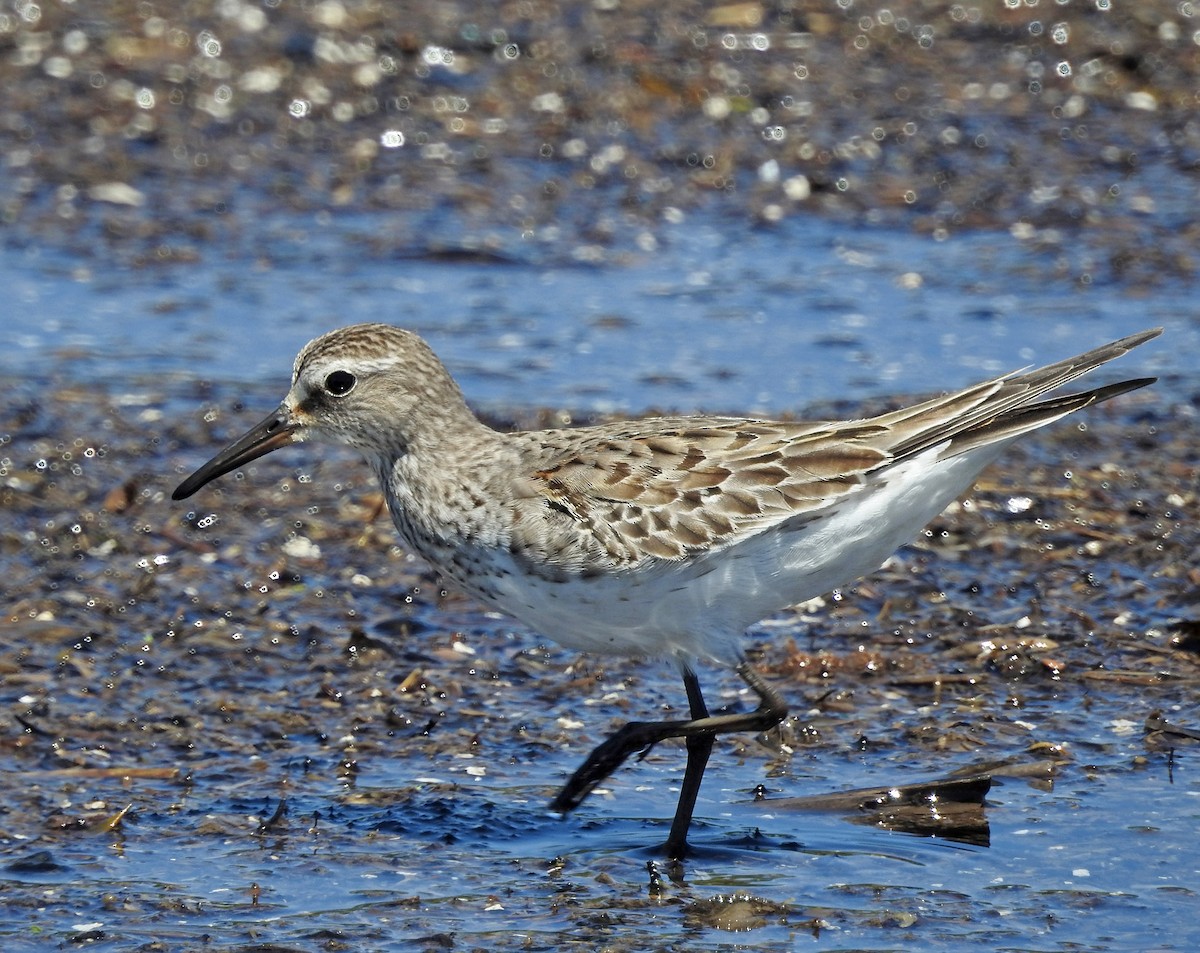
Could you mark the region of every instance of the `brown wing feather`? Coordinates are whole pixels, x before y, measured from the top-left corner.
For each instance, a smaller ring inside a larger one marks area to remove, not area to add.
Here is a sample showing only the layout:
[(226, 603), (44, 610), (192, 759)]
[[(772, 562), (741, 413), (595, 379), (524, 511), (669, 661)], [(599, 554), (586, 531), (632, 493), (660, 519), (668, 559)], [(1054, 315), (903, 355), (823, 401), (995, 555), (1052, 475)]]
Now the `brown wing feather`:
[(865, 474), (888, 460), (887, 452), (867, 444), (881, 436), (881, 428), (870, 424), (779, 423), (723, 418), (662, 418), (638, 422), (626, 433), (588, 429), (563, 433), (570, 440), (533, 475), (529, 488), (547, 510), (576, 522), (582, 544), (597, 540), (608, 560), (630, 566), (647, 558), (678, 559), (818, 507), (859, 485)]

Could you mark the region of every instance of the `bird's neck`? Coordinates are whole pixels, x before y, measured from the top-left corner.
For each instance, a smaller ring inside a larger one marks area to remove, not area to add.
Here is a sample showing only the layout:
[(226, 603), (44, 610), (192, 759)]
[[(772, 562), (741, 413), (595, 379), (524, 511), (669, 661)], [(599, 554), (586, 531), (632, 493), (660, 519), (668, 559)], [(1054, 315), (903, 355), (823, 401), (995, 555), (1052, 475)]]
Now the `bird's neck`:
[(408, 543), (427, 557), (429, 545), (438, 546), (453, 535), (465, 540), (477, 536), (483, 527), (500, 523), (491, 511), (505, 496), (490, 485), (511, 473), (511, 468), (496, 465), (511, 454), (507, 438), (471, 416), (469, 426), (461, 417), (441, 428), (422, 427), (420, 438), (409, 442), (402, 451), (379, 455), (371, 460), (397, 527)]

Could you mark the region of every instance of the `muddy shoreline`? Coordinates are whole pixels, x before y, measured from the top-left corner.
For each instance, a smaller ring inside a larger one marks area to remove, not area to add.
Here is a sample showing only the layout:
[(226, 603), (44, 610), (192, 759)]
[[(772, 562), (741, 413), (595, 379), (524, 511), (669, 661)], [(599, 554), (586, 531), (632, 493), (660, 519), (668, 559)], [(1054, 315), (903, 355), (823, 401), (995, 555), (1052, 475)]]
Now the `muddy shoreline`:
[[(868, 231), (876, 224), (948, 241), (977, 229), (1008, 236), (1021, 254), (982, 278), (940, 275), (927, 258), (884, 252), (887, 284), (943, 291), (896, 307), (925, 344), (950, 312), (964, 338), (981, 325), (1022, 334), (1034, 320), (1089, 338), (1099, 298), (1110, 322), (1175, 308), (1163, 287), (1188, 287), (1196, 271), (1196, 23), (1187, 4), (865, 4), (513, 3), (487, 8), (342, 2), (191, 5), (181, 12), (123, 0), (100, 8), (22, 3), (0, 14), (0, 218), (14, 263), (63, 278), (15, 292), (17, 305), (36, 317), (63, 288), (113, 341), (102, 361), (49, 326), (15, 341), (0, 412), (0, 626), (0, 945), (10, 950), (85, 943), (93, 950), (703, 950), (792, 948), (831, 937), (842, 947), (1192, 949), (1196, 698), (1200, 678), (1197, 393), (1187, 371), (1026, 439), (883, 569), (844, 591), (765, 620), (746, 635), (750, 654), (793, 706), (779, 733), (720, 740), (700, 798), (694, 863), (670, 872), (657, 856), (683, 755), (667, 743), (619, 772), (570, 819), (548, 816), (544, 805), (591, 747), (620, 723), (682, 706), (675, 672), (663, 662), (577, 658), (452, 592), (399, 546), (366, 466), (346, 453), (276, 454), (176, 505), (168, 496), (180, 479), (279, 400), (279, 379), (205, 381), (192, 361), (217, 323), (313, 310), (297, 272), (329, 273), (335, 294), (384, 311), (397, 287), (378, 274), (356, 275), (346, 259), (547, 263), (602, 269), (653, 256), (681, 229), (751, 223), (758, 253), (793, 261), (807, 249), (785, 226), (818, 215)], [(596, 338), (521, 323), (526, 298), (496, 309), (503, 287), (476, 279), (476, 299), (450, 326), (500, 312), (463, 357), (481, 385), (498, 378), (489, 406), (497, 427), (540, 427), (589, 414), (520, 386), (542, 361), (571, 365)], [(755, 268), (702, 261), (617, 308), (584, 307), (578, 318), (651, 331), (662, 293), (686, 302), (715, 272), (814, 309), (794, 352), (818, 364), (840, 347), (875, 384), (886, 361), (842, 271), (824, 301), (810, 302), (805, 273), (758, 284)], [(985, 770), (991, 783), (968, 845), (839, 816), (824, 818), (755, 799), (802, 799)], [(698, 353), (694, 387), (660, 391), (664, 401), (726, 401), (718, 387), (744, 355)], [(739, 299), (692, 325), (698, 337), (743, 332), (759, 314)], [(153, 346), (124, 364), (123, 310), (162, 317)], [(704, 673), (713, 704), (741, 704), (736, 679)], [(1038, 288), (1082, 292), (1026, 317)], [(188, 284), (214, 261), (238, 275)], [(867, 260), (877, 251), (866, 238), (838, 253)], [(689, 345), (653, 372), (679, 375)], [(306, 321), (342, 320), (335, 301)], [(135, 296), (116, 294), (136, 268)], [(580, 387), (581, 403), (613, 396)]]
[[(197, 852), (213, 861), (271, 839), (286, 859), (311, 841), (338, 868), (379, 838), (453, 858), (458, 848), (572, 855), (588, 848), (576, 820), (550, 822), (541, 807), (590, 746), (622, 721), (681, 704), (671, 671), (660, 663), (574, 657), (440, 587), (437, 576), (400, 550), (365, 466), (347, 456), (261, 461), (184, 505), (166, 499), (179, 477), (258, 413), (226, 410), (239, 396), (216, 387), (191, 416), (164, 414), (162, 392), (29, 387), (3, 411), (0, 568), (9, 582), (0, 662), (5, 688), (0, 745), (6, 819), (2, 827), (9, 910), (66, 937), (58, 918), (86, 904), (74, 888), (47, 902), (42, 883), (84, 880), (91, 850)], [(809, 795), (838, 782), (802, 780), (816, 763), (866, 758), (883, 784), (909, 783), (918, 774), (999, 761), (1049, 792), (1059, 773), (1165, 771), (1169, 753), (1192, 742), (1143, 725), (1158, 710), (1185, 724), (1198, 684), (1196, 525), (1197, 445), (1150, 389), (1088, 413), (1084, 426), (1061, 426), (1025, 442), (888, 566), (847, 591), (767, 620), (748, 635), (752, 655), (793, 704), (793, 716), (771, 737), (721, 740), (714, 788), (733, 782), (747, 804), (757, 783), (771, 797)], [(682, 882), (672, 887), (694, 924), (762, 930), (768, 924), (857, 920), (848, 910), (810, 910), (761, 899), (731, 908)], [(652, 779), (673, 777), (683, 753), (663, 744), (645, 764), (626, 766), (582, 811), (585, 828), (618, 820), (650, 782), (648, 811), (666, 796)], [(118, 944), (143, 935), (138, 918), (149, 913), (196, 925), (204, 904), (123, 886), (97, 916)], [(578, 929), (595, 930), (591, 912), (624, 906), (604, 885), (638, 878), (636, 853), (567, 862), (603, 874), (573, 915)], [(307, 882), (265, 874), (266, 894), (236, 873), (224, 925), (268, 914), (271, 895)], [(1099, 727), (1124, 720), (1147, 740), (1130, 754), (1095, 746)], [(386, 895), (426, 926), (439, 921), (416, 886)], [(343, 928), (369, 944), (372, 928), (338, 916)], [(706, 673), (721, 699), (733, 686), (717, 673)], [(655, 835), (649, 828), (624, 836), (636, 845)], [(370, 863), (395, 864), (393, 846)], [(702, 820), (701, 840), (722, 836)]]
[(1047, 6), (906, 4), (886, 9), (810, 2), (700, 6), (681, 0), (652, 4), (519, 2), (488, 8), (327, 2), (223, 5), (171, 11), (128, 1), (86, 12), (69, 5), (27, 5), (0, 18), (0, 143), (8, 170), (0, 189), (7, 240), (49, 242), (78, 254), (147, 265), (231, 254), (268, 260), (276, 253), (262, 228), (288, 214), (368, 215), (356, 238), (359, 255), (571, 262), (609, 261), (654, 249), (664, 224), (698, 213), (770, 226), (793, 216), (828, 215), (849, 223), (909, 228), (943, 238), (974, 228), (1007, 231), (1067, 280), (1140, 284), (1195, 276), (1198, 237), (1191, 209), (1200, 155), (1193, 89), (1200, 58), (1189, 7), (1167, 2)]

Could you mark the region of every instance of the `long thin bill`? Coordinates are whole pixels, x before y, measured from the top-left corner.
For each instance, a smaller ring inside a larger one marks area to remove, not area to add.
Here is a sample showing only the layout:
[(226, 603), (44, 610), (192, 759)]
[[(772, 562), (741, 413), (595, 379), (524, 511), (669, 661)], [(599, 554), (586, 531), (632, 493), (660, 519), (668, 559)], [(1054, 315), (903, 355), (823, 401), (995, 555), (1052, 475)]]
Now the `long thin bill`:
[(172, 500), (181, 500), (190, 496), (209, 482), (255, 459), (292, 442), (296, 426), (290, 422), (287, 407), (282, 406), (198, 469), (178, 486), (172, 494)]

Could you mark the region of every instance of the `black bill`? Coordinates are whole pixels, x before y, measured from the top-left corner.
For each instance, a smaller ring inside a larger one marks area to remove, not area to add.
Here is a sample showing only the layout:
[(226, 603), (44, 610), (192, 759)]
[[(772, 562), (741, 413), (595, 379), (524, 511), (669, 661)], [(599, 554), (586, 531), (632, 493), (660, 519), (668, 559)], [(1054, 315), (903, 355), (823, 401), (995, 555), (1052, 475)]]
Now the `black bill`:
[(172, 494), (173, 501), (185, 499), (214, 479), (293, 441), (296, 425), (291, 422), (286, 406), (282, 406), (198, 469), (178, 486)]

